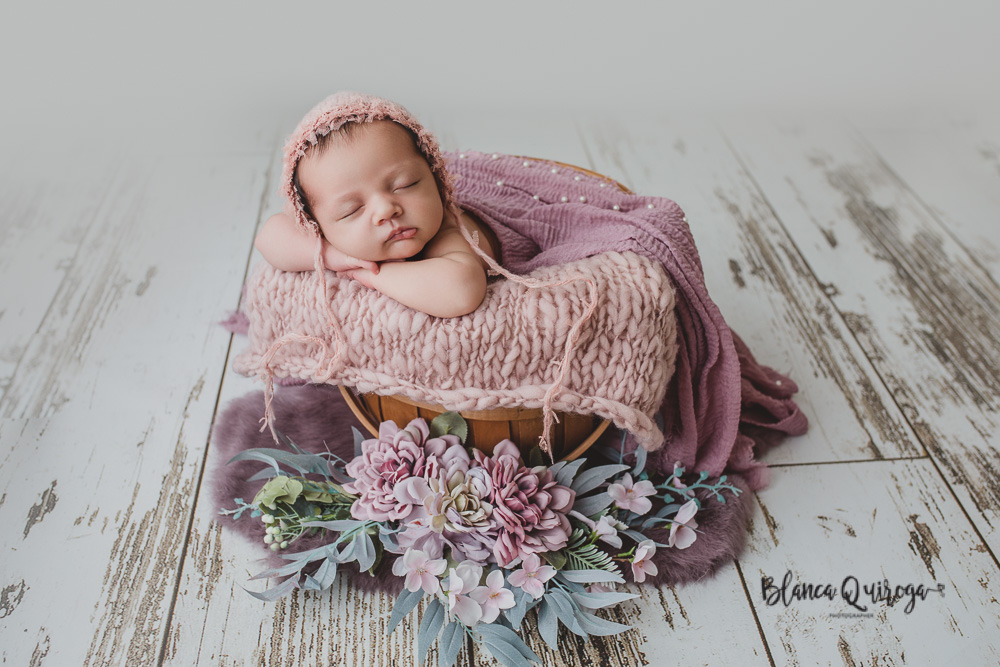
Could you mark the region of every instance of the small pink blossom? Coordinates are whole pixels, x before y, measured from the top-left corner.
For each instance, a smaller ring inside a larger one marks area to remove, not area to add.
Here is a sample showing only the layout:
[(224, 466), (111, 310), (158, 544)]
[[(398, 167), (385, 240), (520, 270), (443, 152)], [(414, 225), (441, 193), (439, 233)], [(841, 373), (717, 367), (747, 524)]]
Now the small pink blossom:
[(422, 588), (427, 594), (436, 594), (440, 588), (438, 577), (447, 569), (447, 561), (443, 559), (430, 559), (424, 551), (410, 549), (406, 551), (402, 557), (396, 560), (393, 566), (393, 573), (398, 576), (405, 576), (404, 585), (409, 591), (414, 592)]
[(521, 568), (513, 571), (508, 577), (508, 582), (513, 586), (519, 587), (535, 599), (541, 598), (544, 593), (545, 588), (544, 584), (556, 574), (556, 569), (548, 565), (542, 565), (538, 554), (531, 553), (524, 556), (521, 564)]
[(634, 483), (630, 474), (625, 474), (618, 482), (610, 485), (607, 492), (618, 508), (631, 511), (639, 515), (643, 515), (649, 512), (652, 506), (651, 501), (646, 497), (656, 495), (655, 487), (651, 481), (645, 480)]
[(594, 530), (599, 539), (613, 547), (618, 548), (622, 547), (622, 540), (618, 533), (619, 530), (627, 529), (627, 525), (617, 520), (609, 515), (603, 515), (595, 525)]
[(647, 575), (655, 576), (658, 572), (657, 566), (651, 561), (651, 557), (655, 554), (655, 546), (653, 540), (646, 540), (638, 544), (631, 566), (634, 580), (637, 584), (644, 582)]
[(697, 539), (697, 534), (694, 530), (698, 525), (694, 518), (698, 510), (697, 504), (695, 500), (691, 500), (684, 504), (680, 509), (675, 517), (673, 518), (667, 543), (668, 548), (676, 546), (679, 550), (687, 548)]
[(470, 593), (470, 597), (478, 603), (482, 609), (482, 616), (480, 621), (484, 623), (492, 623), (499, 615), (501, 610), (512, 608), (515, 604), (513, 593), (504, 587), (504, 576), (500, 570), (495, 570), (486, 577), (486, 586), (479, 586)]
[(460, 620), (465, 626), (474, 627), (483, 617), (484, 611), (474, 596), (467, 595), (476, 591), (482, 576), (483, 567), (468, 561), (462, 561), (455, 568), (451, 568), (448, 580), (448, 590), (449, 612)]

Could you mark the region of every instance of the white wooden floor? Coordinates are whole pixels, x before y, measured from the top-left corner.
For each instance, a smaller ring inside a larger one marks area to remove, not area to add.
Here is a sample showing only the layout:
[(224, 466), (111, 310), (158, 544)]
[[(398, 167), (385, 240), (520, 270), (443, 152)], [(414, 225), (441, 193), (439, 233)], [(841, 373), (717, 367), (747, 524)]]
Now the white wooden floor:
[[(550, 665), (813, 665), (996, 664), (1000, 659), (1000, 436), (1000, 124), (989, 118), (944, 118), (899, 128), (856, 120), (697, 119), (654, 114), (641, 118), (551, 120), (482, 116), (425, 118), (446, 146), (553, 158), (604, 172), (642, 193), (670, 196), (686, 210), (700, 249), (710, 290), (728, 320), (762, 361), (793, 375), (812, 429), (766, 455), (774, 470), (772, 485), (756, 496), (749, 545), (740, 559), (697, 585), (649, 590), (623, 615), (638, 628), (618, 638), (580, 646), (569, 637), (557, 656), (536, 639), (531, 644)], [(257, 223), (277, 210), (278, 151), (294, 117), (251, 139), (246, 150), (105, 159), (64, 155), (48, 174), (16, 154), (0, 157), (0, 656), (9, 665), (414, 665), (415, 629), (407, 623), (385, 638), (390, 600), (343, 589), (264, 604), (242, 591), (258, 551), (219, 526), (205, 486), (207, 468), (217, 464), (208, 443), (212, 419), (228, 400), (259, 387), (226, 366), (243, 344), (214, 323), (237, 306)], [(860, 583), (922, 584), (934, 591), (914, 604), (857, 601), (869, 610), (859, 617), (838, 593), (849, 576)], [(763, 596), (762, 577), (780, 582), (788, 571), (796, 582), (832, 585), (838, 596), (768, 605)], [(492, 664), (488, 657), (463, 654), (461, 664)]]

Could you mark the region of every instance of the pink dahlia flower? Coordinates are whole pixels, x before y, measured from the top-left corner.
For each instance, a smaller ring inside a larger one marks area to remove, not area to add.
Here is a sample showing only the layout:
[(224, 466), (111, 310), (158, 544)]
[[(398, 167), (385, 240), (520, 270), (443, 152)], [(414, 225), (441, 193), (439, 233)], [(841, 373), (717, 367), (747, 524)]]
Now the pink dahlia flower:
[(344, 485), (344, 489), (359, 496), (352, 506), (351, 511), (353, 517), (360, 520), (393, 521), (406, 518), (412, 512), (413, 499), (404, 493), (400, 498), (394, 492), (396, 486), (410, 478), (422, 478), (425, 473), (428, 449), (436, 459), (439, 452), (442, 456), (456, 445), (462, 450), (458, 436), (448, 435), (429, 439), (429, 427), (424, 419), (414, 419), (403, 429), (399, 429), (393, 421), (384, 422), (379, 426), (379, 438), (367, 440), (362, 443), (362, 454), (347, 464), (346, 471), (355, 481)]
[(474, 454), (478, 463), (489, 475), (492, 486), (489, 501), (492, 507), (492, 518), (498, 530), (496, 543), (493, 550), (497, 563), (505, 567), (518, 558), (530, 554), (557, 550), (566, 546), (571, 529), (567, 516), (575, 501), (575, 492), (567, 487), (557, 484), (553, 476), (545, 466), (530, 468), (524, 466), (517, 448), (511, 441), (505, 440), (497, 445), (490, 457), (477, 450)]

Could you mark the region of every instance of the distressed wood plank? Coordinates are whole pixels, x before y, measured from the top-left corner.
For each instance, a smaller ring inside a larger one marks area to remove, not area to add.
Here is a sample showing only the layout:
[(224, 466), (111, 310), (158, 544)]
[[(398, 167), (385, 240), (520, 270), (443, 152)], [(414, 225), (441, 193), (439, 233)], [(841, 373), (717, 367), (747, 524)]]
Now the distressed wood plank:
[[(739, 560), (759, 619), (776, 664), (899, 665), (960, 663), (967, 664), (995, 664), (1000, 653), (1000, 582), (996, 563), (929, 459), (787, 467), (776, 470), (772, 485), (757, 494), (750, 546)], [(909, 595), (891, 605), (862, 598), (857, 601), (866, 611), (855, 609), (844, 600), (840, 590), (846, 577), (855, 577), (862, 587), (887, 580), (891, 586), (920, 585), (935, 590), (906, 613)], [(835, 598), (793, 599), (794, 583), (831, 585)], [(787, 572), (792, 572), (784, 605), (775, 589), (780, 587)], [(773, 578), (768, 594), (774, 605), (764, 599), (764, 577)], [(860, 617), (832, 616), (846, 613), (866, 614)], [(943, 584), (943, 595), (937, 592), (937, 584)]]
[(23, 665), (44, 655), (53, 664), (157, 664), (204, 455), (204, 449), (229, 337), (213, 323), (238, 293), (249, 245), (244, 221), (257, 213), (264, 169), (243, 157), (227, 158), (178, 156), (126, 162), (87, 230), (43, 321), (29, 343), (0, 407), (0, 448), (5, 457), (0, 467), (0, 486), (7, 494), (0, 506), (5, 587), (12, 584), (24, 592), (18, 606), (0, 620), (2, 635), (19, 639), (1, 642), (3, 661)]
[(86, 231), (117, 178), (117, 170), (113, 165), (95, 160), (85, 169), (52, 169), (51, 165), (28, 156), (15, 156), (1, 165), (0, 182), (0, 283), (3, 287), (0, 303), (0, 397), (6, 391), (31, 338), (51, 307), (53, 299), (81, 247)]
[(870, 127), (858, 122), (854, 129), (929, 209), (942, 224), (943, 230), (954, 238), (992, 277), (994, 282), (1000, 281), (1000, 133), (983, 122), (941, 123), (934, 127)]
[(1000, 548), (997, 520), (1000, 507), (1000, 458), (996, 413), (1000, 405), (1000, 333), (1000, 289), (885, 164), (845, 128), (798, 123), (746, 126), (733, 121), (724, 130), (819, 281), (834, 286), (831, 298), (926, 448), (942, 468), (946, 478), (993, 550)]
[(710, 294), (731, 326), (741, 336), (759, 361), (788, 374), (800, 386), (796, 401), (810, 420), (810, 431), (803, 437), (791, 439), (761, 457), (769, 463), (795, 463), (916, 456), (923, 452), (891, 397), (831, 303), (832, 286), (819, 283), (758, 191), (752, 177), (739, 167), (713, 125), (687, 115), (629, 120), (628, 124), (606, 121), (590, 124), (585, 135), (592, 168), (621, 180), (638, 193), (671, 197), (684, 209), (697, 244)]

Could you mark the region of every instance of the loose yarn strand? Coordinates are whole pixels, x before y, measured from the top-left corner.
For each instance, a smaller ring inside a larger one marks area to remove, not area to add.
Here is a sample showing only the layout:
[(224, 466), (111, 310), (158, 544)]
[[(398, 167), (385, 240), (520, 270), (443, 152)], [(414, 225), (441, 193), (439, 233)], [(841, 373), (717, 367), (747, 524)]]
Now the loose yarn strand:
[(265, 383), (265, 415), (258, 421), (263, 423), (259, 432), (269, 427), (275, 443), (281, 444), (274, 425), (275, 416), (273, 406), (274, 384), (274, 375), (271, 364), (275, 355), (281, 347), (292, 342), (315, 342), (321, 346), (321, 354), (317, 369), (325, 365), (325, 369), (315, 371), (313, 380), (324, 384), (333, 376), (337, 363), (341, 358), (344, 347), (344, 336), (331, 302), (322, 255), (322, 237), (318, 237), (317, 247), (314, 259), (315, 274), (320, 282), (321, 292), (329, 322), (335, 335), (336, 351), (333, 355), (329, 355), (329, 347), (325, 341), (318, 337), (294, 332), (283, 335), (272, 344), (262, 357), (264, 370), (260, 377)]
[[(514, 274), (501, 267), (498, 263), (480, 248), (476, 238), (459, 222), (459, 229), (475, 253), (487, 263), (491, 270), (514, 282), (532, 289), (555, 287), (582, 280), (587, 283), (589, 296), (587, 305), (581, 316), (575, 321), (568, 334), (563, 356), (559, 370), (552, 384), (543, 397), (543, 433), (539, 440), (539, 447), (553, 459), (550, 436), (553, 423), (559, 422), (552, 407), (553, 402), (563, 386), (568, 368), (579, 339), (581, 330), (594, 313), (598, 300), (597, 287), (594, 280), (583, 276), (578, 276), (552, 281), (543, 281)], [(460, 221), (460, 212), (457, 206), (452, 204), (451, 209), (457, 221)]]

